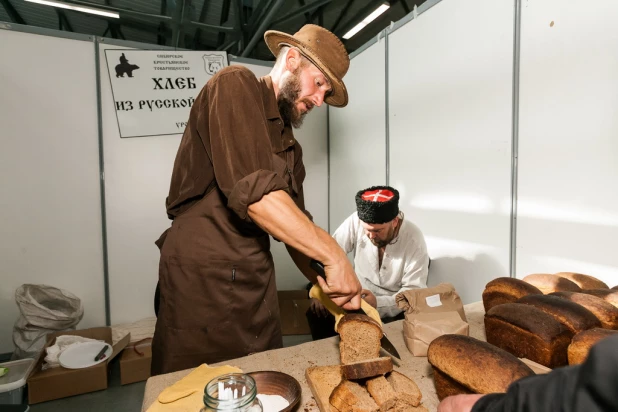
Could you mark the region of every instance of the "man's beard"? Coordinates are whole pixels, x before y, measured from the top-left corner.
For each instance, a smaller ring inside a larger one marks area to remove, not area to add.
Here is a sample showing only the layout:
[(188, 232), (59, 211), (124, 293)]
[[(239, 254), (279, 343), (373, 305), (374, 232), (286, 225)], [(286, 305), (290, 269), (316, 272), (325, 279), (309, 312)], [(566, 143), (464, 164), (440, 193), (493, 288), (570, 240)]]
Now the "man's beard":
[(304, 100), (303, 101), (309, 110), (302, 114), (297, 107), (298, 99), (301, 92), (301, 85), (297, 73), (292, 73), (284, 82), (280, 90), (278, 98), (278, 106), (280, 114), (285, 125), (295, 128), (300, 128), (306, 115), (313, 106), (311, 102)]
[(392, 240), (392, 238), (391, 238), (387, 240), (383, 240), (371, 239), (370, 240), (376, 247), (381, 248), (382, 248), (388, 245)]

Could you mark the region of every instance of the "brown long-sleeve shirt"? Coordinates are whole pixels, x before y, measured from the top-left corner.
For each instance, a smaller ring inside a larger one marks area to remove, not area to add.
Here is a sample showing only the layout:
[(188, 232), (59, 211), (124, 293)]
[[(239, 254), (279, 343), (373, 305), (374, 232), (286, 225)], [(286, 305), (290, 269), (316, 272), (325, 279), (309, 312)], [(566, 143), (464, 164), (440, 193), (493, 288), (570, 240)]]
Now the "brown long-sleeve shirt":
[(247, 68), (240, 66), (230, 66), (217, 73), (204, 87), (196, 99), (174, 163), (169, 195), (166, 202), (168, 216), (171, 220), (182, 214), (217, 185), (227, 200), (227, 207), (234, 211), (241, 219), (247, 219), (247, 209), (249, 205), (260, 200), (267, 193), (278, 190), (286, 190), (300, 209), (306, 213), (302, 185), (306, 174), (302, 159), (302, 148), (296, 140), (290, 127), (284, 125), (279, 112), (271, 78), (267, 76), (259, 79)]

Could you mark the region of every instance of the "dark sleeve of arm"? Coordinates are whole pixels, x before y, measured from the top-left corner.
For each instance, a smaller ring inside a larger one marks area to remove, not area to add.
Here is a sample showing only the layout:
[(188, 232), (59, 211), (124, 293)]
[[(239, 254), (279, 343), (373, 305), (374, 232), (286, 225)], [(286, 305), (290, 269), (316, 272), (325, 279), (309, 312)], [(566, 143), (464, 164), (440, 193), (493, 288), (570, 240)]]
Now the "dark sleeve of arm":
[(482, 397), (474, 405), (471, 412), (556, 412), (560, 411), (569, 412), (581, 411), (592, 412), (618, 410), (618, 336), (605, 339), (593, 347), (586, 362), (582, 365), (559, 368), (546, 375), (538, 375), (520, 380), (511, 385), (506, 394), (493, 394)]
[(247, 218), (247, 209), (249, 205), (258, 201), (266, 194), (272, 191), (289, 189), (287, 183), (273, 171), (273, 157), (268, 125), (264, 111), (261, 94), (257, 81), (251, 73), (241, 71), (227, 73), (211, 84), (209, 92), (208, 125), (202, 123), (201, 127), (208, 127), (214, 172), (219, 187), (228, 200), (228, 207), (243, 219)]
[(303, 154), (301, 145), (297, 142), (294, 149), (298, 152), (295, 160), (294, 171), (294, 177), (297, 182), (298, 186), (298, 195), (295, 201), (296, 204), (303, 212), (313, 223), (314, 220), (312, 215), (305, 207), (304, 192), (304, 188), (303, 184), (306, 176), (306, 172), (303, 161)]

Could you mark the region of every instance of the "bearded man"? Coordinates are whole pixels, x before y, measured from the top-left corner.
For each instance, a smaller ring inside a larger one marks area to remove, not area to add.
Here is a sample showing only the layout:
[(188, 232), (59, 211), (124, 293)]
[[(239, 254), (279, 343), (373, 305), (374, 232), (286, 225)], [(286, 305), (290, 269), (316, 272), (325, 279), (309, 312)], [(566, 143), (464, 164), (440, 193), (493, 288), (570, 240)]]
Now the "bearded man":
[[(293, 35), (268, 30), (264, 35), (266, 43), (277, 59), (270, 75), (258, 79), (247, 67), (235, 66), (224, 68), (208, 81), (196, 99), (175, 160), (166, 206), (168, 216), (173, 222), (156, 243), (160, 250), (159, 279), (160, 291), (158, 316), (153, 342), (152, 376), (240, 357), (256, 352), (283, 347), (273, 260), (270, 250), (269, 235), (285, 243), (290, 255), (304, 275), (313, 282), (317, 282), (336, 304), (350, 310), (359, 309), (361, 286), (344, 252), (329, 234), (312, 223), (304, 205), (303, 184), (305, 176), (301, 147), (294, 137), (292, 127), (300, 127), (304, 117), (314, 107), (325, 103), (338, 107), (346, 106), (349, 97), (342, 79), (349, 67), (349, 57), (340, 40), (327, 30), (315, 25), (306, 25)], [(310, 258), (325, 264), (326, 280), (317, 277), (309, 266)]]
[[(409, 289), (426, 287), (429, 264), (429, 258), (424, 237), (420, 229), (413, 223), (405, 219), (398, 206), (399, 200), (399, 191), (389, 186), (375, 186), (358, 192), (355, 196), (357, 211), (347, 218), (334, 233), (333, 237), (346, 253), (354, 252), (354, 268), (363, 288), (361, 295), (365, 300), (377, 309), (384, 323), (405, 318), (402, 310), (397, 307), (394, 297), (399, 293)], [(334, 326), (334, 318), (319, 301), (312, 299), (311, 306), (306, 313), (313, 339), (317, 340), (335, 335)]]

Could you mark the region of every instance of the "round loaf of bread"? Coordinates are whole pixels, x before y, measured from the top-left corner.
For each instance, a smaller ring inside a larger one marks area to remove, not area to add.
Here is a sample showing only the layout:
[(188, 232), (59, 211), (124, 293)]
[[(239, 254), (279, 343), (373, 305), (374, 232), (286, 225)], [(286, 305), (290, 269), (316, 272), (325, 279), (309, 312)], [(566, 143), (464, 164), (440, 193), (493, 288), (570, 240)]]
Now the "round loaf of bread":
[(618, 290), (618, 285), (615, 286), (610, 289), (614, 290)]
[(583, 363), (586, 359), (591, 348), (602, 339), (618, 334), (618, 331), (598, 328), (594, 328), (577, 334), (573, 338), (571, 343), (568, 348), (568, 359), (569, 365), (574, 365)]
[(524, 296), (537, 294), (542, 296), (542, 292), (536, 287), (529, 283), (519, 279), (507, 277), (499, 277), (489, 282), (484, 289), (482, 296), (484, 307), (486, 312), (490, 310), (494, 306), (505, 303), (512, 303)]
[(556, 273), (556, 275), (570, 280), (578, 285), (582, 289), (609, 289), (608, 285), (596, 278), (588, 275), (570, 272), (559, 272), (561, 273)]
[(591, 295), (583, 293), (569, 292), (555, 292), (551, 294), (566, 299), (583, 306), (594, 314), (600, 321), (604, 329), (618, 329), (618, 309), (601, 298)]
[[(515, 356), (491, 344), (464, 335), (448, 334), (434, 339), (429, 346), (427, 355), (429, 363), (442, 374), (447, 376), (458, 384), (466, 388), (471, 392), (481, 394), (505, 392), (510, 384), (523, 377), (534, 375), (533, 371)], [(437, 388), (439, 398), (441, 388)]]
[(576, 284), (570, 280), (556, 275), (548, 274), (532, 274), (524, 277), (524, 281), (533, 285), (539, 289), (544, 294), (560, 291), (565, 291), (580, 292), (581, 288)]
[(618, 307), (618, 290), (606, 289), (585, 289), (587, 290), (582, 290), (582, 294), (583, 293), (599, 297), (616, 307)]
[(515, 303), (521, 303), (535, 307), (552, 316), (559, 322), (568, 328), (574, 334), (593, 328), (597, 328), (601, 327), (601, 322), (594, 314), (584, 307), (574, 302), (556, 296), (548, 295), (530, 295), (521, 298)]

